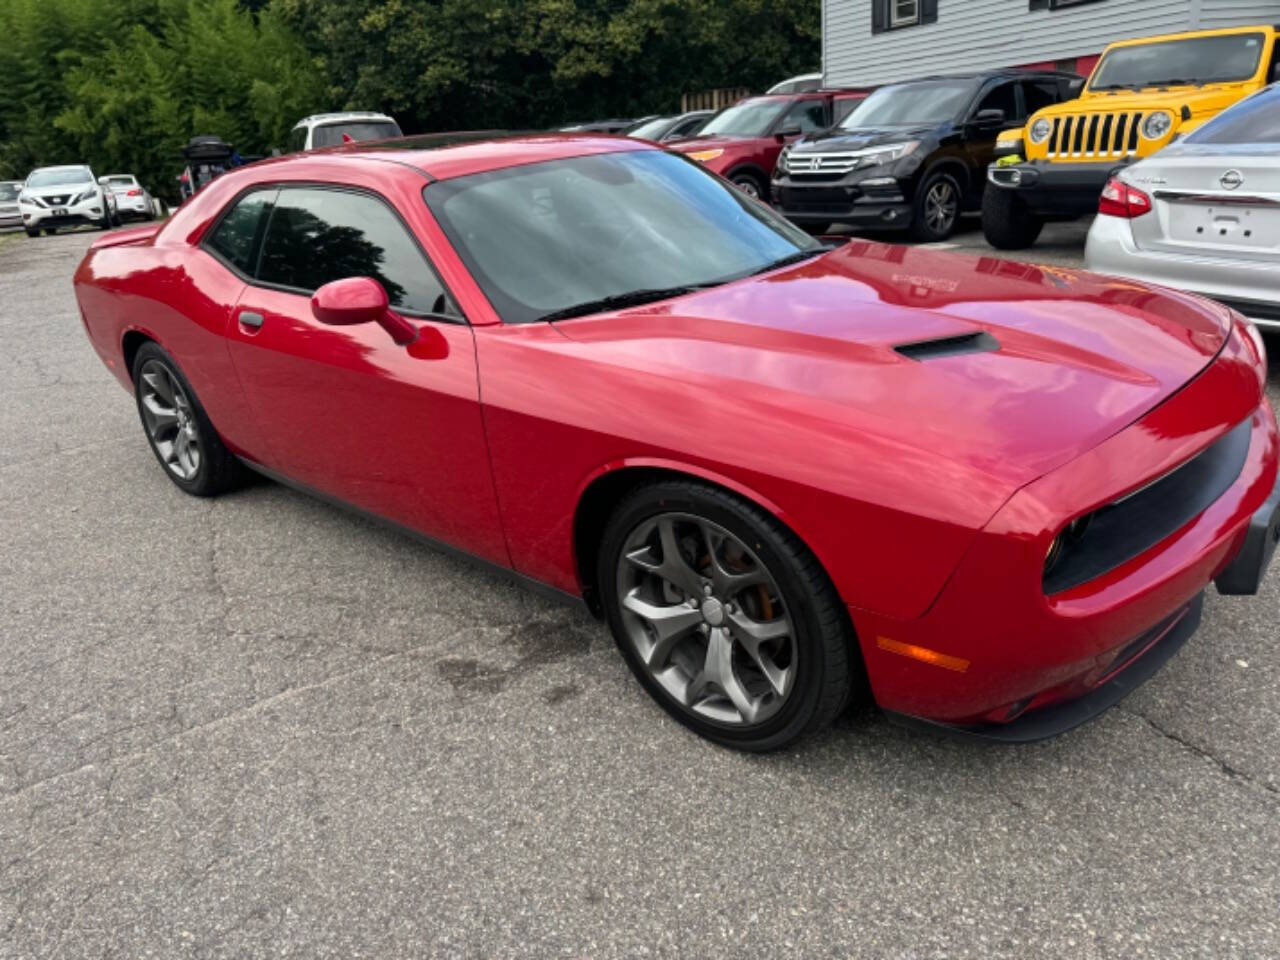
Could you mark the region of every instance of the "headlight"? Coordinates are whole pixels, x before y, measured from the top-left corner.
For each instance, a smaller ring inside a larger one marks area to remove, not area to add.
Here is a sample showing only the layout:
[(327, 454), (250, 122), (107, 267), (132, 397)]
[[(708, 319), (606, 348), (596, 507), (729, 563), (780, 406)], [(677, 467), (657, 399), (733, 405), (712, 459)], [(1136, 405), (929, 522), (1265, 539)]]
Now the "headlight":
[(1031, 125), (1030, 132), (1030, 138), (1032, 142), (1037, 144), (1042, 143), (1048, 139), (1052, 131), (1052, 124), (1050, 120), (1046, 118), (1039, 118)]
[(75, 197), (69, 204), (73, 206), (97, 198), (97, 192), (93, 190), (89, 190), (83, 192)]
[(691, 159), (703, 163), (713, 160), (723, 155), (724, 149), (713, 149), (704, 151), (692, 152), (688, 154)]
[(1166, 136), (1172, 127), (1172, 117), (1169, 113), (1161, 111), (1150, 114), (1143, 123), (1142, 130), (1144, 137), (1151, 140), (1158, 140)]
[(877, 166), (895, 161), (912, 153), (919, 147), (919, 140), (866, 148), (861, 151), (856, 151), (851, 155), (860, 157), (858, 164), (858, 168)]
[(775, 168), (777, 172), (782, 173), (786, 171), (786, 161), (791, 151), (791, 145), (787, 144), (780, 153)]

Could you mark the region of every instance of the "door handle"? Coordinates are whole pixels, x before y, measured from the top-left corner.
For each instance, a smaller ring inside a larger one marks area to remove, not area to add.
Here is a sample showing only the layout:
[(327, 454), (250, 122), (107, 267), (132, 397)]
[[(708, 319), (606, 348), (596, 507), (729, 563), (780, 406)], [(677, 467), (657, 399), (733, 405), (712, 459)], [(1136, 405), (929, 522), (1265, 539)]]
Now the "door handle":
[(243, 326), (255, 329), (263, 327), (264, 322), (264, 317), (260, 314), (248, 311), (242, 311), (238, 317), (238, 322)]

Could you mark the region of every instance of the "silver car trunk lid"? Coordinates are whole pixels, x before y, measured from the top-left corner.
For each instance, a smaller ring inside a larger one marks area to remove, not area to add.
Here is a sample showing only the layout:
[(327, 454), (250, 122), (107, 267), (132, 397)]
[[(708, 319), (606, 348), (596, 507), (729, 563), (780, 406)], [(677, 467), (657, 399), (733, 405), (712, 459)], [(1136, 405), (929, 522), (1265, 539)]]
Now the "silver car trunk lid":
[(1135, 242), (1140, 249), (1158, 252), (1280, 263), (1280, 146), (1256, 145), (1246, 148), (1220, 148), (1209, 152), (1170, 150), (1156, 156), (1124, 174), (1122, 179), (1153, 197), (1153, 212), (1131, 221)]

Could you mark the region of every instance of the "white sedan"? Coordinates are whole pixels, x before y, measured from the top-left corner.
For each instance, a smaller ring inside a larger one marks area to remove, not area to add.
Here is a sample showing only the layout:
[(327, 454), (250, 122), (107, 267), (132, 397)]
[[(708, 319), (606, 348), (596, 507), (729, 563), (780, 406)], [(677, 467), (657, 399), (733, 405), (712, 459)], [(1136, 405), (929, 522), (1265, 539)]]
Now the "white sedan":
[(98, 182), (114, 195), (119, 219), (133, 218), (151, 220), (155, 218), (155, 206), (151, 196), (132, 174), (118, 174), (101, 177)]
[(1240, 311), (1261, 326), (1280, 330), (1280, 84), (1271, 86), (1246, 99), (1187, 137), (1148, 159), (1125, 169), (1107, 185), (1086, 247), (1086, 264), (1090, 270), (1161, 284), (1209, 296)]

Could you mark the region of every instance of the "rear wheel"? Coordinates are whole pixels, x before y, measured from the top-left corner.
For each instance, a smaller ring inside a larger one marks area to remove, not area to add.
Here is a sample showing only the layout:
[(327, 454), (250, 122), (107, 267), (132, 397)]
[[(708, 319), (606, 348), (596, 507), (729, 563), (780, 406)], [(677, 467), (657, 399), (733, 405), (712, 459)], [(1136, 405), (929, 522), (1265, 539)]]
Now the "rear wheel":
[(1045, 220), (1031, 213), (1014, 191), (988, 184), (984, 192), (982, 214), (982, 225), (985, 238), (992, 247), (1002, 250), (1015, 250), (1026, 249), (1034, 244), (1044, 228)]
[(937, 172), (927, 177), (918, 190), (915, 199), (911, 232), (914, 239), (923, 242), (938, 242), (948, 239), (954, 232), (961, 212), (962, 192), (958, 181), (949, 172)]
[(818, 561), (798, 539), (769, 514), (727, 492), (693, 481), (663, 481), (639, 488), (621, 502), (607, 524), (598, 560), (598, 581), (608, 621), (624, 658), (643, 686), (677, 720), (708, 739), (738, 749), (762, 751), (780, 748), (827, 726), (847, 704), (859, 666), (845, 609)]
[(146, 343), (139, 349), (134, 361), (133, 375), (137, 408), (149, 444), (168, 477), (182, 490), (196, 496), (212, 496), (232, 488), (244, 478), (244, 468), (222, 443), (189, 384), (171, 356), (155, 343)]

